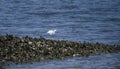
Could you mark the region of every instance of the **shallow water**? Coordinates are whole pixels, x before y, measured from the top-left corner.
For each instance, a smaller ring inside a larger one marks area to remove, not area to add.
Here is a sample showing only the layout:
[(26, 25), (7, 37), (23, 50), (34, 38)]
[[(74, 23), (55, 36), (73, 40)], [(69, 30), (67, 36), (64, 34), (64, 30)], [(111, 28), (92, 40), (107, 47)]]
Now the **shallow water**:
[[(93, 1), (85, 0), (80, 0), (82, 1), (76, 0), (68, 0), (70, 1), (64, 0), (40, 0), (28, 0), (30, 1), (23, 0), (17, 1), (19, 0), (1, 0), (0, 5), (0, 34), (7, 34), (5, 33), (23, 36), (27, 35), (35, 37), (38, 36), (44, 36), (45, 38), (62, 39), (74, 41), (83, 41), (96, 42), (96, 41), (109, 44), (120, 44), (120, 8), (120, 1), (118, 0), (112, 1), (114, 0), (91, 0)], [(57, 29), (57, 33), (53, 36), (49, 36), (46, 32), (51, 29)]]
[[(107, 44), (119, 44), (120, 46), (120, 0), (91, 0), (42, 0), (28, 0), (30, 1), (24, 0), (1, 0), (0, 3), (0, 35), (7, 34), (13, 34), (19, 36), (24, 36), (28, 35), (33, 37), (37, 37), (42, 36), (48, 39), (64, 40), (77, 41), (78, 41), (99, 42)], [(120, 65), (120, 61), (119, 58), (120, 53), (116, 53), (108, 55), (112, 56), (108, 59), (106, 58), (107, 54), (104, 56), (100, 55), (92, 56), (92, 58), (85, 58), (78, 57), (77, 59), (81, 59), (77, 61), (76, 60), (76, 58), (69, 59), (67, 59), (63, 61), (59, 60), (60, 61), (54, 60), (48, 62), (46, 61), (38, 63), (22, 65), (20, 65), (20, 67), (24, 69), (28, 69), (30, 65), (30, 69), (34, 69), (37, 67), (39, 68), (46, 69), (46, 66), (49, 66), (49, 68), (54, 68), (54, 67), (66, 69), (66, 66), (71, 69), (73, 68), (74, 69), (74, 64), (72, 63), (77, 63), (79, 68), (89, 67), (87, 68), (89, 69), (93, 69), (92, 66), (96, 68), (96, 67), (100, 67), (102, 66), (109, 69), (112, 69), (108, 67), (110, 66), (114, 68), (116, 64)], [(47, 34), (47, 31), (51, 29), (56, 29), (57, 31), (55, 35), (51, 36)], [(13, 67), (13, 69), (14, 69), (18, 66), (19, 67), (19, 65), (11, 65), (10, 67), (8, 66), (7, 68)], [(96, 57), (99, 57), (98, 61), (94, 61)], [(58, 62), (58, 65), (54, 64), (54, 62)], [(67, 63), (67, 60), (71, 61)], [(83, 64), (80, 66), (78, 65)], [(116, 57), (113, 56), (117, 55), (116, 56)], [(90, 61), (87, 60), (90, 59)], [(38, 64), (38, 66), (35, 65)], [(114, 59), (116, 60), (111, 60)], [(119, 61), (114, 61), (117, 60)]]
[(11, 64), (7, 66), (7, 69), (117, 69), (117, 68), (119, 69), (120, 67), (120, 58), (119, 60), (120, 56), (119, 55), (120, 53), (111, 53), (113, 54), (108, 54), (94, 55), (87, 57), (77, 57), (69, 58), (62, 60), (50, 60), (38, 62), (31, 63), (25, 64), (16, 64), (18, 65), (14, 64)]

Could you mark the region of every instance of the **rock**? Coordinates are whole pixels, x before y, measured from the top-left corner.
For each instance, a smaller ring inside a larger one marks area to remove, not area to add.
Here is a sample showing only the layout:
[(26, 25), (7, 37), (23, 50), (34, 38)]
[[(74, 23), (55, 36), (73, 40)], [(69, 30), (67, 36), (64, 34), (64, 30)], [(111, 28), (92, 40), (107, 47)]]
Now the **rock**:
[(0, 69), (5, 69), (5, 61), (4, 60), (0, 60)]
[[(62, 59), (66, 57), (69, 57), (74, 56), (72, 57), (78, 56), (82, 56), (86, 57), (90, 55), (90, 54), (105, 53), (109, 53), (116, 52), (120, 51), (120, 45), (107, 45), (99, 43), (90, 43), (86, 42), (80, 43), (81, 42), (76, 42), (61, 40), (62, 41), (58, 40), (54, 40), (46, 39), (42, 37), (41, 38), (37, 38), (27, 37), (29, 36), (23, 37), (21, 38), (16, 36), (10, 35), (2, 35), (4, 36), (0, 36), (0, 59), (7, 61), (11, 61), (17, 63), (31, 62), (36, 61), (51, 59)], [(1, 69), (3, 68), (0, 65)]]
[(33, 43), (29, 41), (28, 44), (32, 44)]

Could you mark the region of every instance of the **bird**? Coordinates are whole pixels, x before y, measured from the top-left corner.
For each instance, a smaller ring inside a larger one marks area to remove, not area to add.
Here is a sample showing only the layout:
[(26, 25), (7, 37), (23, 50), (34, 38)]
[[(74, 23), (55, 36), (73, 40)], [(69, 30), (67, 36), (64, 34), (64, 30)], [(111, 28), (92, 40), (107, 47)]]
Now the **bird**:
[(55, 29), (51, 30), (48, 30), (47, 34), (52, 35), (54, 35), (57, 30)]

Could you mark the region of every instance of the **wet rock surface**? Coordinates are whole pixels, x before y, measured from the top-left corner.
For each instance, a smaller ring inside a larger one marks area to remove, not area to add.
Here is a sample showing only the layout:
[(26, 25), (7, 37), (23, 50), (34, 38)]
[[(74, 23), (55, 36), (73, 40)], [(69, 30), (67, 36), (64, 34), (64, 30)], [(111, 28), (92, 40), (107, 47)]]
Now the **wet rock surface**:
[(5, 61), (0, 59), (0, 69), (5, 69), (5, 65), (6, 67), (5, 62)]
[(120, 51), (120, 46), (118, 45), (107, 45), (99, 43), (93, 43), (85, 42), (81, 43), (79, 42), (75, 42), (64, 40), (53, 40), (42, 38), (43, 37), (38, 38), (34, 38), (26, 36), (27, 37), (19, 37), (11, 35), (1, 35), (0, 38), (0, 59), (6, 61), (11, 61), (17, 63), (31, 62), (35, 61), (39, 61), (49, 59), (62, 59), (66, 57), (67, 57), (84, 56), (85, 56), (85, 57), (90, 55), (91, 54), (108, 53), (116, 52)]

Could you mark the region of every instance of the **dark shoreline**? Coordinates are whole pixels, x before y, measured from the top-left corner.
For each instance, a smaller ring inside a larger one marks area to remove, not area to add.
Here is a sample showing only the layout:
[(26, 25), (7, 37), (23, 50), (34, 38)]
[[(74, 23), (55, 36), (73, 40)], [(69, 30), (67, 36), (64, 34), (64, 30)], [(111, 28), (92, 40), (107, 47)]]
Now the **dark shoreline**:
[(1, 35), (0, 38), (0, 60), (1, 58), (0, 62), (1, 60), (8, 61), (18, 63), (32, 62), (37, 61), (45, 60), (50, 59), (62, 59), (66, 57), (70, 57), (81, 56), (86, 57), (90, 55), (91, 54), (108, 53), (116, 52), (120, 51), (120, 45), (110, 45), (98, 43), (92, 43), (86, 42), (82, 43), (78, 42), (74, 42), (65, 40), (53, 40), (42, 38), (43, 37), (38, 38), (34, 38), (26, 36), (27, 37), (19, 37), (12, 35)]

